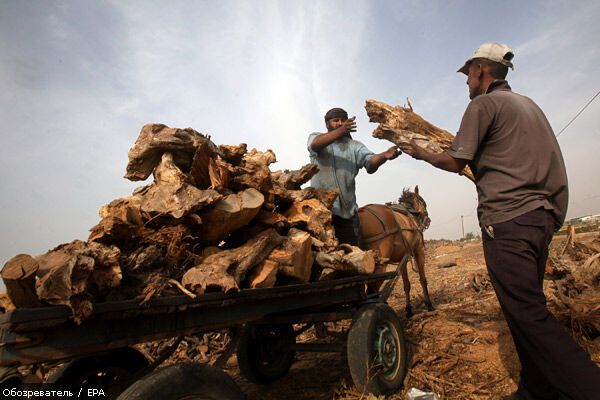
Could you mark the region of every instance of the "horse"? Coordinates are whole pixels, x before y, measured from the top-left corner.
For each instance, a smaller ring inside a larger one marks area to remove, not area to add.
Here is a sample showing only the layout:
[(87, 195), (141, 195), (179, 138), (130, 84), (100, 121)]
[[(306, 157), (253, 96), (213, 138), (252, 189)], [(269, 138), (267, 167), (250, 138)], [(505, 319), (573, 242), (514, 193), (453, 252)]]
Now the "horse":
[[(358, 209), (358, 214), (360, 221), (360, 227), (361, 247), (365, 250), (373, 250), (381, 257), (386, 258), (391, 262), (400, 262), (407, 253), (417, 267), (427, 309), (431, 312), (435, 309), (431, 301), (428, 291), (424, 267), (425, 261), (425, 255), (423, 231), (428, 228), (430, 221), (424, 200), (419, 194), (418, 185), (413, 192), (405, 188), (397, 203), (375, 204), (370, 204)], [(408, 278), (407, 263), (401, 265), (401, 272), (407, 304), (405, 308), (407, 319), (413, 315), (410, 299), (410, 283)]]

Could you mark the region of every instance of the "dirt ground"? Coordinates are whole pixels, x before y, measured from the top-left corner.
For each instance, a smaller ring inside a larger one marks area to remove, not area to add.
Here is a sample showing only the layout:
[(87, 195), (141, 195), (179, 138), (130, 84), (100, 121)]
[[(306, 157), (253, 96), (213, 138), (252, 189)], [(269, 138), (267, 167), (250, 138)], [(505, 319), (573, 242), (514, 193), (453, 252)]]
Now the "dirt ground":
[[(518, 384), (519, 364), (511, 337), (487, 275), (480, 241), (465, 242), (428, 242), (426, 249), (427, 256), (426, 271), (430, 295), (437, 310), (428, 313), (422, 301), (422, 293), (417, 273), (409, 271), (412, 288), (411, 295), (415, 315), (407, 321), (404, 314), (405, 301), (401, 280), (396, 286), (389, 303), (399, 314), (404, 324), (409, 351), (409, 370), (402, 390), (387, 399), (406, 399), (406, 391), (412, 387), (436, 392), (440, 399), (496, 399), (515, 390)], [(345, 354), (337, 353), (300, 353), (288, 375), (279, 381), (265, 386), (254, 385), (241, 377), (234, 356), (227, 363), (226, 370), (251, 400), (286, 399), (375, 399), (375, 396), (359, 393), (354, 387), (349, 373)], [(595, 334), (586, 336), (571, 331), (570, 326), (564, 325), (590, 354), (595, 362), (600, 363), (600, 337)], [(586, 243), (600, 243), (600, 236), (598, 231), (578, 235), (576, 240)], [(550, 254), (557, 255), (566, 239), (562, 236), (554, 239)], [(545, 281), (545, 290), (549, 298), (549, 308), (553, 310), (552, 292), (556, 289), (552, 281)], [(336, 332), (346, 332), (349, 327), (348, 323), (328, 327)], [(310, 329), (299, 340), (315, 340)]]

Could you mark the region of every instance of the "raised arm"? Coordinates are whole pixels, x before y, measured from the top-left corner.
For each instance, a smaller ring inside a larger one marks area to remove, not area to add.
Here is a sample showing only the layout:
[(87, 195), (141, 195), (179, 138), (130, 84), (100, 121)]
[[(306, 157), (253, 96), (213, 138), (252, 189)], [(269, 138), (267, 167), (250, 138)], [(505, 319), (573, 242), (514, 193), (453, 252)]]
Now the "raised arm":
[(440, 169), (442, 169), (450, 172), (459, 173), (463, 170), (467, 163), (467, 160), (453, 157), (446, 152), (438, 153), (433, 153), (426, 150), (417, 145), (415, 141), (411, 139), (410, 145), (405, 145), (401, 146), (402, 150), (409, 155), (418, 160), (423, 160)]
[(315, 137), (311, 144), (311, 149), (316, 152), (320, 151), (338, 139), (351, 132), (356, 132), (356, 127), (355, 116), (342, 122), (339, 127), (326, 133), (324, 133)]
[(369, 164), (366, 169), (367, 173), (371, 174), (377, 171), (379, 167), (387, 161), (392, 160), (398, 157), (402, 152), (398, 147), (393, 146), (384, 152), (375, 155), (370, 159)]

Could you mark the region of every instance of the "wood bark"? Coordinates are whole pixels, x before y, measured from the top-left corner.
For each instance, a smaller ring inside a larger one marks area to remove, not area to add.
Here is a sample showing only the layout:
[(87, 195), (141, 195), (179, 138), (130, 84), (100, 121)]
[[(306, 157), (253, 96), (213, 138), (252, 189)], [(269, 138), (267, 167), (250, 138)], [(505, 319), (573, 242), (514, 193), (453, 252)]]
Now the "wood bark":
[(240, 283), (245, 277), (247, 272), (265, 259), (274, 248), (283, 242), (283, 238), (273, 229), (268, 229), (239, 247), (210, 255), (198, 265), (188, 270), (183, 276), (182, 283), (190, 291), (197, 294), (201, 294), (207, 291), (219, 291), (223, 292), (238, 291)]
[(203, 144), (207, 144), (209, 148), (218, 151), (217, 147), (211, 142), (209, 137), (203, 135), (190, 128), (184, 129), (170, 128), (162, 124), (147, 124), (142, 129), (135, 143), (128, 153), (129, 161), (126, 170), (125, 178), (134, 181), (143, 180), (147, 179), (161, 160), (162, 155), (166, 152), (173, 154), (173, 158), (176, 164), (185, 171), (189, 171), (192, 161), (197, 149)]
[(26, 254), (19, 254), (6, 262), (0, 274), (6, 287), (7, 295), (12, 303), (16, 307), (24, 307), (29, 308), (41, 306), (36, 294), (35, 288), (36, 280), (36, 274), (39, 268), (38, 262), (32, 257)]
[[(375, 122), (380, 124), (373, 132), (372, 136), (378, 138), (387, 140), (397, 145), (408, 145), (412, 139), (420, 146), (431, 152), (440, 153), (444, 151), (450, 147), (454, 139), (454, 135), (447, 131), (437, 127), (424, 119), (413, 111), (412, 107), (392, 106), (380, 101), (372, 100), (367, 100), (365, 106), (370, 122)], [(465, 175), (469, 179), (474, 182), (474, 177), (472, 172), (467, 165), (461, 174)]]

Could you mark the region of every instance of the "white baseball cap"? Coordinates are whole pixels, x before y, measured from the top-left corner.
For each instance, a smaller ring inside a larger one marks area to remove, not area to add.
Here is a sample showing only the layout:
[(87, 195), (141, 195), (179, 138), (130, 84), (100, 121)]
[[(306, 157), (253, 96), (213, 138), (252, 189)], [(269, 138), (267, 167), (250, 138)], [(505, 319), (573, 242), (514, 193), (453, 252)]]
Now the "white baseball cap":
[(484, 43), (476, 49), (472, 57), (468, 59), (465, 63), (457, 72), (461, 72), (466, 75), (468, 75), (468, 69), (473, 59), (478, 58), (488, 59), (514, 69), (513, 65), (511, 61), (514, 56), (512, 49), (508, 45), (497, 43)]

